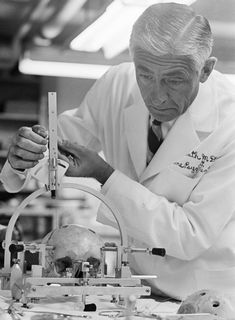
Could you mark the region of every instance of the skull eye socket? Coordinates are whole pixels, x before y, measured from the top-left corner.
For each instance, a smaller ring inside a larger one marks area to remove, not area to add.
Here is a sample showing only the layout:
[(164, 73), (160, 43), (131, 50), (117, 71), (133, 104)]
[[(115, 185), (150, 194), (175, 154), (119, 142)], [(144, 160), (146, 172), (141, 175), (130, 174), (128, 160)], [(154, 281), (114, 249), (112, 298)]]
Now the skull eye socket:
[(58, 273), (62, 273), (66, 271), (67, 268), (72, 268), (72, 259), (70, 257), (66, 256), (67, 257), (60, 258), (55, 261), (55, 266), (56, 270)]
[(220, 306), (220, 302), (218, 301), (213, 301), (213, 302), (212, 306), (215, 307), (215, 308)]
[(92, 257), (89, 257), (87, 260), (88, 263), (89, 261), (89, 264), (93, 266), (94, 269), (98, 269), (100, 265), (100, 260), (96, 258)]

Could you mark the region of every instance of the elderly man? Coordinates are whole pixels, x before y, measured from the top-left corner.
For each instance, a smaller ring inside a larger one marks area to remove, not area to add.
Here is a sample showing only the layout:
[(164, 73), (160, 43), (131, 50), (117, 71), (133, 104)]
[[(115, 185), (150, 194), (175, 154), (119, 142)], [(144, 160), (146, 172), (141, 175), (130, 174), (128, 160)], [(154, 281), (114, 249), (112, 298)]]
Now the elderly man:
[[(141, 15), (134, 25), (130, 41), (130, 50), (133, 62), (112, 67), (90, 90), (79, 108), (65, 112), (59, 116), (58, 132), (62, 141), (59, 145), (62, 158), (69, 162), (67, 176), (83, 176), (96, 178), (102, 185), (101, 192), (114, 203), (122, 215), (125, 222), (131, 245), (143, 247), (165, 247), (167, 254), (165, 258), (140, 254), (132, 255), (130, 263), (134, 272), (138, 274), (155, 274), (158, 278), (149, 281), (154, 292), (181, 299), (199, 289), (205, 288), (232, 292), (235, 287), (235, 149), (235, 101), (234, 88), (223, 75), (213, 69), (217, 59), (210, 56), (213, 42), (210, 27), (207, 20), (203, 17), (195, 14), (189, 6), (172, 3), (152, 5)], [(6, 189), (13, 192), (22, 188), (30, 177), (30, 169), (41, 159), (46, 148), (46, 134), (44, 129), (38, 126), (31, 128), (21, 128), (15, 136), (9, 151), (8, 161), (3, 169), (1, 177)], [(104, 153), (105, 161), (98, 154), (102, 149)]]

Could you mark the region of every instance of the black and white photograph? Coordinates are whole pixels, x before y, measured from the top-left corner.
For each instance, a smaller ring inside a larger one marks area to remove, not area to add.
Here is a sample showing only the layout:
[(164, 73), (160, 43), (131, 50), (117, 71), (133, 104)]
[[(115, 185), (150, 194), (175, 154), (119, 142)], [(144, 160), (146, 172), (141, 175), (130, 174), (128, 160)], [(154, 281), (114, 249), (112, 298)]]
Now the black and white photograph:
[(0, 0), (0, 320), (73, 320), (80, 319), (101, 320), (112, 319), (135, 320), (235, 320), (235, 0)]

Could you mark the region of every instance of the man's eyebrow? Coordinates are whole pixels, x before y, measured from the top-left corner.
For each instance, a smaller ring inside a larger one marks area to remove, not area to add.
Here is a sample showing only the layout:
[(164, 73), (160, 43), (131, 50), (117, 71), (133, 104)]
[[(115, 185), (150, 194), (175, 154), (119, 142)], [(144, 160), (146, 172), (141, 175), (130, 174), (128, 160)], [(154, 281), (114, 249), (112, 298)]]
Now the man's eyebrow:
[(168, 73), (168, 71), (164, 73), (165, 76), (178, 77), (182, 77), (184, 78), (189, 76), (188, 72), (187, 72), (180, 70), (175, 70), (173, 71), (169, 71)]
[(138, 65), (137, 68), (141, 71), (146, 72), (150, 72), (148, 73), (152, 72), (150, 69), (145, 66), (141, 65)]

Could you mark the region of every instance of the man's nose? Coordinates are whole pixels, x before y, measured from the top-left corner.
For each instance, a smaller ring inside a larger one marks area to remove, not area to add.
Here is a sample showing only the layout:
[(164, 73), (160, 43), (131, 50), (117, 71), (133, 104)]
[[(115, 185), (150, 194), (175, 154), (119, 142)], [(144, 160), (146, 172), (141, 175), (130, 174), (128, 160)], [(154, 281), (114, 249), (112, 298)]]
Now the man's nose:
[(161, 81), (157, 79), (155, 82), (155, 84), (152, 91), (152, 99), (156, 104), (160, 104), (164, 103), (167, 99), (167, 94), (165, 86), (161, 83)]

